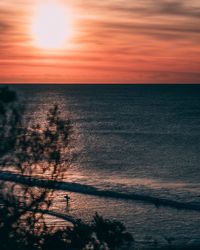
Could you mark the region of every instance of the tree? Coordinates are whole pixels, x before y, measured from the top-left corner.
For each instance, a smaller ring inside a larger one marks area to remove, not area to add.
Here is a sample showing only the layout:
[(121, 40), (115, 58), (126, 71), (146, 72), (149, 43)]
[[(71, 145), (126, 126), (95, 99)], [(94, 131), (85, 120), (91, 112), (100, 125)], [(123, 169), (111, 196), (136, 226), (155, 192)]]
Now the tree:
[[(73, 156), (70, 149), (70, 145), (71, 125), (70, 120), (66, 120), (62, 119), (57, 105), (50, 109), (47, 115), (46, 123), (42, 125), (36, 124), (29, 127), (23, 124), (22, 118), (20, 114), (21, 110), (16, 102), (17, 98), (15, 93), (7, 88), (1, 88), (0, 93), (0, 149), (1, 163), (2, 171), (6, 167), (12, 166), (12, 171), (16, 171), (21, 176), (29, 176), (29, 178), (36, 176), (39, 178), (42, 176), (49, 180), (53, 181), (61, 178), (71, 163)], [(47, 230), (43, 214), (37, 212), (42, 209), (47, 211), (51, 204), (51, 198), (53, 189), (32, 187), (25, 185), (21, 185), (14, 183), (1, 182), (1, 191), (0, 196), (2, 204), (0, 211), (0, 237), (2, 248), (5, 243), (5, 248), (12, 237), (19, 233), (25, 237), (28, 235), (40, 235)], [(22, 242), (26, 242), (25, 238)], [(37, 245), (36, 241), (33, 245)]]
[(130, 234), (126, 232), (125, 228), (121, 223), (116, 221), (106, 220), (97, 214), (95, 215), (92, 223), (86, 224), (80, 220), (76, 220), (73, 227), (67, 227), (63, 229), (52, 230), (46, 225), (43, 211), (48, 211), (51, 205), (51, 199), (54, 189), (53, 185), (58, 179), (62, 179), (73, 159), (73, 154), (71, 149), (72, 129), (71, 123), (69, 119), (63, 119), (57, 105), (54, 105), (47, 114), (46, 121), (43, 125), (35, 124), (29, 126), (24, 122), (22, 114), (23, 110), (17, 101), (17, 97), (15, 93), (7, 88), (0, 88), (0, 161), (1, 171), (9, 167), (18, 174), (17, 177), (23, 179), (24, 176), (30, 180), (37, 178), (51, 181), (51, 190), (48, 185), (44, 188), (40, 188), (26, 184), (18, 184), (11, 182), (1, 182), (0, 187), (0, 241), (2, 250), (23, 250), (28, 248), (30, 250), (49, 250), (53, 249), (62, 250), (73, 249), (92, 250), (106, 250), (113, 249), (133, 241), (133, 239)]

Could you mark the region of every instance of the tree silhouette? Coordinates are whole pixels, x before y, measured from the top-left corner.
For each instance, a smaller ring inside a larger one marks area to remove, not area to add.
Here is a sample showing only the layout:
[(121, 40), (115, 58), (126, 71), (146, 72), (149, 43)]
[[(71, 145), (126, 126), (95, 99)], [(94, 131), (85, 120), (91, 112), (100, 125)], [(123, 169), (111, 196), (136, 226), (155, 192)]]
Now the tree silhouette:
[(51, 185), (40, 188), (33, 185), (23, 184), (17, 184), (13, 182), (0, 182), (0, 242), (2, 250), (22, 250), (26, 249), (33, 250), (48, 250), (55, 249), (59, 250), (76, 249), (81, 249), (106, 250), (113, 249), (133, 241), (132, 236), (126, 232), (125, 228), (121, 223), (116, 221), (106, 220), (97, 214), (95, 215), (92, 223), (86, 224), (79, 220), (75, 220), (73, 226), (55, 230), (46, 225), (43, 211), (48, 211), (51, 205), (54, 187), (53, 185), (57, 180), (62, 179), (65, 173), (71, 164), (74, 155), (71, 147), (72, 133), (72, 127), (69, 119), (63, 119), (57, 105), (52, 106), (46, 116), (46, 122), (43, 124), (34, 124), (29, 127), (23, 119), (23, 109), (17, 101), (17, 97), (15, 93), (7, 88), (0, 88), (0, 162), (1, 172), (10, 168), (17, 173), (17, 178), (27, 178), (33, 181), (35, 178), (50, 181)]
[[(42, 125), (38, 124), (27, 126), (23, 123), (19, 106), (16, 102), (17, 98), (15, 93), (7, 88), (2, 88), (0, 91), (0, 126), (1, 130), (0, 137), (0, 149), (1, 163), (2, 171), (6, 167), (12, 166), (12, 171), (16, 171), (19, 175), (31, 177), (36, 176), (39, 178), (42, 176), (49, 180), (53, 181), (63, 177), (63, 175), (70, 165), (73, 156), (70, 149), (70, 142), (71, 124), (69, 120), (62, 119), (57, 105), (52, 107), (47, 114), (46, 123)], [(51, 198), (53, 189), (32, 187), (25, 185), (12, 183), (2, 182), (0, 187), (1, 189), (1, 206), (0, 213), (1, 217), (0, 230), (0, 238), (2, 246), (7, 245), (9, 241), (16, 233), (16, 227), (18, 233), (25, 236), (29, 235), (40, 235), (47, 230), (43, 214), (36, 212), (42, 209), (47, 211), (51, 204)]]

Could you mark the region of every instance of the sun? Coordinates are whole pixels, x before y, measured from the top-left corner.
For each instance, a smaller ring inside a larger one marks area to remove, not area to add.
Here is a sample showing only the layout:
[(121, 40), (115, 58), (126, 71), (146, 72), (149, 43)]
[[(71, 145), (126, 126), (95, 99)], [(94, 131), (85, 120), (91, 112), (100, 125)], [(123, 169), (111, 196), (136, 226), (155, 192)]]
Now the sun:
[(59, 3), (53, 2), (47, 2), (37, 6), (33, 19), (32, 26), (32, 33), (34, 44), (38, 47), (45, 49), (59, 49), (64, 47), (67, 40), (71, 37), (72, 31), (72, 20), (70, 11), (63, 5)]

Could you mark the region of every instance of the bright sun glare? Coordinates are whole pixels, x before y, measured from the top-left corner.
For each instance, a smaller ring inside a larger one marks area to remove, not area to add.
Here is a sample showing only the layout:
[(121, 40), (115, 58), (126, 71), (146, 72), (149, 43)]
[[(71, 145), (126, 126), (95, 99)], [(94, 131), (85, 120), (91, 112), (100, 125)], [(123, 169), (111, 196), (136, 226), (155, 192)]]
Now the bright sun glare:
[(62, 48), (64, 47), (66, 42), (70, 37), (72, 32), (71, 15), (70, 11), (66, 9), (66, 7), (58, 3), (52, 3), (48, 2), (50, 3), (44, 3), (39, 5), (36, 9), (36, 11), (33, 19), (32, 30), (33, 37), (35, 45), (41, 48), (46, 49), (57, 49)]

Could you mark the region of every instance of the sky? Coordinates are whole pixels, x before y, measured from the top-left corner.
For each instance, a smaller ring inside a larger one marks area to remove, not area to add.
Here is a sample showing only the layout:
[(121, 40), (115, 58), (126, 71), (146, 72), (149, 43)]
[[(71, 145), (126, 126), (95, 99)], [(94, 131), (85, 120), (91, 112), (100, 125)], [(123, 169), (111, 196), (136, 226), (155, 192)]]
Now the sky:
[[(200, 0), (195, 0), (70, 0), (0, 0), (0, 83), (200, 83)], [(55, 39), (58, 30), (64, 35), (68, 34), (60, 47), (49, 49), (47, 45), (42, 47), (37, 40), (46, 34), (49, 25)], [(51, 3), (64, 9), (67, 22), (53, 30), (52, 23), (56, 19), (53, 13), (50, 18), (45, 13)], [(33, 30), (34, 25), (39, 22), (46, 30), (36, 34)], [(44, 6), (40, 19), (38, 12), (42, 2)]]

